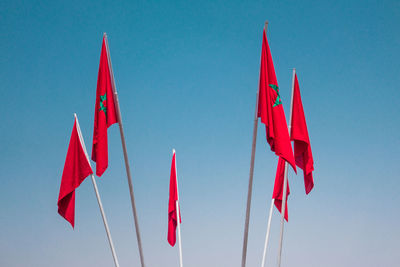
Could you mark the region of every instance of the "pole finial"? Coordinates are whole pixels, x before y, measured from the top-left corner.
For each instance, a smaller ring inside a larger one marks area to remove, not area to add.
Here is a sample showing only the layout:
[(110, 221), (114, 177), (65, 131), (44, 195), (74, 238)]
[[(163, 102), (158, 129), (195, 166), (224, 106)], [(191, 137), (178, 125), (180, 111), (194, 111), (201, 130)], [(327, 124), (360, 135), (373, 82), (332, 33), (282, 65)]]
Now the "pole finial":
[(264, 30), (267, 31), (268, 23), (269, 23), (268, 20), (265, 21)]
[(174, 154), (176, 153), (176, 152), (174, 148), (172, 150), (173, 155)]

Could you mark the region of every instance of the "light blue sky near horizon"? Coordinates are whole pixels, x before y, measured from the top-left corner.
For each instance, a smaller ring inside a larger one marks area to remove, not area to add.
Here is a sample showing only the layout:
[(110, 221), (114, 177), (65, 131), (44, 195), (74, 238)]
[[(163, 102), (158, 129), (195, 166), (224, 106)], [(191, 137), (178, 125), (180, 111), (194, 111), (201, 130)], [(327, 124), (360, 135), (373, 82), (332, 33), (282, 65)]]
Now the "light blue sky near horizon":
[[(302, 175), (290, 174), (289, 221), (285, 228), (282, 266), (395, 266), (399, 263), (400, 215), (399, 173), (400, 129), (400, 31), (400, 1), (364, 1), (134, 1), (128, 2), (106, 1), (3, 1), (0, 5), (1, 55), (0, 66), (1, 93), (0, 166), (0, 266), (113, 266), (111, 254), (90, 179), (86, 179), (76, 192), (75, 230), (57, 214), (57, 200), (62, 170), (73, 123), (73, 113), (77, 112), (88, 152), (91, 153), (95, 95), (102, 34), (107, 32), (127, 142), (145, 257), (147, 266), (178, 266), (178, 250), (169, 246), (166, 240), (168, 188), (172, 148), (176, 149), (182, 216), (183, 257), (185, 266), (240, 266), (256, 91), (258, 87), (262, 29), (265, 19), (269, 20), (268, 37), (284, 107), (288, 116), (292, 68), (297, 71), (315, 162), (315, 189), (305, 197)], [(109, 169), (97, 181), (121, 266), (140, 266), (118, 127), (109, 128)], [(247, 266), (260, 265), (277, 159), (267, 146), (264, 126), (259, 124), (251, 212)], [(279, 232), (279, 214), (274, 210), (271, 239), (267, 266), (275, 266)]]

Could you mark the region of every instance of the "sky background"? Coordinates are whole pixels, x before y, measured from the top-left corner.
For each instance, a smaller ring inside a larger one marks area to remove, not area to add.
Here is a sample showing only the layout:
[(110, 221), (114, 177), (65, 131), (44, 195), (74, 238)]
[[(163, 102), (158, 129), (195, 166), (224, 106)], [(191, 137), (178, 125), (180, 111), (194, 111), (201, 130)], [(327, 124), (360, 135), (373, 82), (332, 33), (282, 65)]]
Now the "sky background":
[[(178, 249), (169, 247), (166, 239), (169, 177), (172, 147), (176, 149), (182, 220), (183, 261), (185, 266), (240, 266), (241, 258), (256, 91), (258, 87), (262, 32), (265, 20), (269, 20), (268, 37), (284, 107), (288, 117), (293, 66), (297, 71), (315, 163), (315, 188), (309, 195), (305, 195), (302, 175), (295, 176), (290, 170), (289, 223), (285, 225), (282, 266), (372, 266), (397, 266), (400, 260), (400, 196), (399, 191), (400, 135), (400, 1), (137, 1), (4, 1), (0, 3), (1, 56), (0, 62), (1, 96), (0, 115), (0, 266), (114, 266), (91, 181), (87, 178), (76, 192), (75, 230), (57, 212), (57, 201), (62, 172), (74, 118), (72, 113), (77, 112), (86, 146), (91, 154), (96, 83), (103, 31), (107, 33), (126, 137), (146, 266), (178, 266)], [(140, 266), (118, 126), (109, 128), (109, 168), (97, 182), (121, 266)], [(259, 123), (247, 260), (247, 266), (260, 266), (268, 213), (278, 158), (270, 150), (265, 138), (265, 128)], [(274, 209), (267, 266), (276, 266), (280, 217)]]

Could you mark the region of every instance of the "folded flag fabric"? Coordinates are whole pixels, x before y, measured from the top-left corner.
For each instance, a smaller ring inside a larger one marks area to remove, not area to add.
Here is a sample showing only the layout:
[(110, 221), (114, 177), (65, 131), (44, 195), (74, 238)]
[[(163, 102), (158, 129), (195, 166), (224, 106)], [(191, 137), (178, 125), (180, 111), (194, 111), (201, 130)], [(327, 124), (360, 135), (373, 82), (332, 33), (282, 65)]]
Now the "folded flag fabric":
[(83, 181), (86, 177), (93, 173), (83, 143), (77, 118), (75, 118), (74, 124), (69, 144), (66, 158), (62, 175), (60, 190), (58, 200), (58, 213), (68, 221), (74, 229), (75, 207), (75, 190)]
[(96, 175), (101, 176), (108, 167), (108, 144), (107, 129), (114, 123), (118, 122), (114, 100), (112, 82), (110, 60), (106, 41), (106, 37), (104, 34), (101, 52), (96, 94), (95, 109), (94, 127), (92, 153), (92, 160), (96, 162)]
[(276, 155), (288, 161), (296, 173), (296, 167), (285, 116), (281, 98), (279, 93), (279, 89), (275, 73), (273, 62), (265, 32), (264, 29), (263, 36), (260, 73), (258, 108), (258, 117), (260, 117), (263, 124), (265, 124), (266, 132), (266, 137), (272, 151), (274, 151)]
[[(176, 236), (177, 218), (177, 214), (176, 203), (178, 200), (177, 176), (176, 169), (176, 157), (175, 152), (174, 150), (173, 154), (171, 166), (170, 179), (169, 193), (168, 216), (168, 232), (167, 239), (170, 245), (174, 246), (176, 242)], [(178, 217), (180, 217), (180, 224), (181, 222), (181, 216)], [(180, 215), (180, 210), (179, 212), (179, 216)]]
[(291, 138), (294, 142), (294, 154), (296, 165), (303, 170), (304, 176), (304, 180), (306, 195), (313, 189), (314, 185), (313, 175), (314, 165), (313, 157), (311, 149), (310, 141), (306, 122), (301, 98), (297, 75), (295, 74), (294, 90), (293, 95), (292, 122), (291, 120)]
[[(284, 159), (280, 157), (278, 163), (273, 192), (272, 199), (274, 199), (274, 203), (277, 209), (282, 213), (281, 208), (282, 210), (283, 193), (284, 179), (285, 161)], [(285, 218), (287, 222), (288, 220), (288, 196), (290, 193), (289, 185), (289, 181), (287, 181), (287, 190), (286, 194), (285, 211)]]

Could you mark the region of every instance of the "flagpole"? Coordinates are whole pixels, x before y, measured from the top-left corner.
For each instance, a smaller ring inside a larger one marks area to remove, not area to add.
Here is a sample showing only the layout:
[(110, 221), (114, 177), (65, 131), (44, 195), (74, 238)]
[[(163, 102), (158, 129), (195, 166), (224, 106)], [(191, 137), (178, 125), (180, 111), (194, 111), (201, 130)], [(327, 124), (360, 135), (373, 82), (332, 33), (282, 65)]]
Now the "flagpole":
[(175, 154), (175, 164), (176, 180), (176, 184), (177, 194), (178, 200), (176, 201), (177, 219), (178, 233), (178, 237), (179, 253), (180, 267), (183, 267), (182, 250), (181, 238), (180, 223), (180, 216), (179, 199), (178, 180), (177, 170), (176, 163), (176, 152), (174, 148), (173, 150), (173, 154)]
[(130, 168), (127, 151), (126, 143), (123, 129), (121, 113), (119, 103), (118, 96), (115, 83), (114, 76), (112, 68), (110, 55), (109, 51), (107, 35), (104, 33), (105, 40), (108, 60), (110, 72), (110, 74), (112, 81), (112, 86), (114, 94), (114, 99), (116, 106), (117, 116), (119, 125), (121, 140), (123, 151), (127, 176), (128, 183), (130, 194), (132, 209), (133, 214), (137, 239), (141, 264), (142, 267), (145, 267), (143, 252), (139, 226), (135, 202), (133, 187)]
[(269, 214), (267, 230), (265, 240), (265, 244), (263, 254), (262, 262), (261, 266), (263, 267), (265, 266), (266, 254), (268, 246), (269, 237), (270, 233), (271, 222), (273, 210), (274, 202), (275, 199), (273, 198), (271, 202)]
[[(248, 236), (249, 221), (250, 213), (251, 200), (252, 190), (253, 179), (254, 167), (255, 154), (258, 123), (258, 112), (259, 90), (257, 90), (256, 98), (255, 113), (253, 130), (252, 149), (250, 167), (249, 178), (248, 191), (247, 200), (246, 213), (243, 244), (242, 255), (242, 267), (245, 267), (246, 265), (247, 248)], [(264, 27), (266, 33), (267, 31), (268, 21), (266, 21)]]
[[(92, 174), (91, 173), (91, 177), (93, 185), (97, 200), (100, 210), (105, 228), (108, 239), (112, 254), (115, 266), (119, 267), (119, 265), (116, 253), (114, 247), (111, 235), (105, 213), (102, 204), (100, 196), (98, 190), (94, 175)], [(90, 166), (91, 166), (88, 154), (87, 153), (84, 141), (81, 132), (78, 120), (76, 113), (74, 113), (74, 116), (77, 122), (77, 125), (78, 135), (82, 144), (84, 151), (86, 157)]]
[[(281, 214), (281, 223), (280, 238), (279, 245), (278, 258), (278, 262), (277, 266), (280, 267), (281, 265), (281, 261), (282, 247), (283, 241), (284, 221), (285, 213), (287, 197), (286, 195), (287, 193), (288, 171), (288, 163), (286, 160), (285, 162), (284, 180), (283, 191), (282, 203)], [(290, 114), (289, 124), (288, 128), (289, 132), (289, 138), (291, 134), (292, 109), (293, 107), (293, 95), (294, 91), (295, 73), (295, 68), (293, 68), (292, 89), (291, 99)]]
[(111, 235), (109, 229), (105, 213), (104, 212), (102, 204), (98, 190), (94, 175), (92, 174), (91, 173), (91, 177), (93, 185), (97, 199), (98, 203), (101, 213), (103, 221), (106, 231), (110, 247), (112, 252), (114, 263), (116, 267), (119, 267), (118, 259), (117, 258), (113, 243)]

